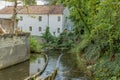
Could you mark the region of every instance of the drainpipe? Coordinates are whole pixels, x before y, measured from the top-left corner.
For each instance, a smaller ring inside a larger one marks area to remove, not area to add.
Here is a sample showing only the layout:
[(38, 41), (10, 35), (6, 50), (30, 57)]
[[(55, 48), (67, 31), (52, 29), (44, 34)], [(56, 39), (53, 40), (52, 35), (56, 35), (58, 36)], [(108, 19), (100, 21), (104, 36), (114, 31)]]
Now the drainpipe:
[(49, 12), (48, 14), (48, 28), (49, 26)]

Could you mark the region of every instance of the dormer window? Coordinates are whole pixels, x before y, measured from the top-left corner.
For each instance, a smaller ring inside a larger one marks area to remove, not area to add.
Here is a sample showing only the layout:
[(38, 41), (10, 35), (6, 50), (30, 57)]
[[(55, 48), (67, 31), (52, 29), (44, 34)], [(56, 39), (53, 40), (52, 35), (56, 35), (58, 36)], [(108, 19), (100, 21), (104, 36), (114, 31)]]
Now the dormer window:
[(42, 16), (39, 16), (39, 21), (42, 21)]

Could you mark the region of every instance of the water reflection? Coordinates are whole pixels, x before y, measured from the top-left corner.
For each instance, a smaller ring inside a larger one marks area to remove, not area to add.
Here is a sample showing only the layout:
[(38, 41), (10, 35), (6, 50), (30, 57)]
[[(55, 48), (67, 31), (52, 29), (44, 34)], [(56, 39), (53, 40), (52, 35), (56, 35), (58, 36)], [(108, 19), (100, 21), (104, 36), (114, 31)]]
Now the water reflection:
[(43, 55), (36, 54), (34, 55), (35, 54), (31, 55), (30, 62), (30, 75), (33, 75), (43, 69), (45, 64), (45, 60)]
[(50, 53), (50, 55), (48, 52), (48, 55), (49, 59), (48, 64), (44, 72), (41, 76), (42, 77), (44, 77), (51, 74), (54, 70), (56, 68), (57, 60), (59, 54), (54, 54), (54, 55)]
[(0, 71), (0, 80), (24, 80), (29, 74), (29, 61), (26, 61), (26, 62), (15, 65), (5, 69), (1, 70)]
[(80, 79), (83, 75), (84, 76), (83, 72), (82, 72), (76, 67), (77, 65), (76, 61), (75, 56), (72, 55), (68, 53), (67, 54), (63, 54), (65, 55), (61, 58), (59, 69), (60, 67), (60, 71), (59, 74), (64, 76), (69, 77), (67, 76), (74, 78), (79, 78), (80, 76)]

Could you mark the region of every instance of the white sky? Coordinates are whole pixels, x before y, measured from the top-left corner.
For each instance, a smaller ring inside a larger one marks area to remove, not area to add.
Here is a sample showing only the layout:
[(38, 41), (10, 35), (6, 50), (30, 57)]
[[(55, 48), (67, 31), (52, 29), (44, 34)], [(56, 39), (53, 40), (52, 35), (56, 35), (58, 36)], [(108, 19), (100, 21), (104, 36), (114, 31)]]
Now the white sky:
[[(7, 2), (0, 0), (0, 9), (4, 8), (6, 6), (10, 6), (14, 3), (10, 2)], [(45, 3), (39, 0), (38, 2), (37, 0), (37, 5), (43, 5)]]
[(5, 4), (5, 1), (0, 1), (0, 9), (5, 8), (3, 7), (7, 6), (12, 4), (7, 2)]

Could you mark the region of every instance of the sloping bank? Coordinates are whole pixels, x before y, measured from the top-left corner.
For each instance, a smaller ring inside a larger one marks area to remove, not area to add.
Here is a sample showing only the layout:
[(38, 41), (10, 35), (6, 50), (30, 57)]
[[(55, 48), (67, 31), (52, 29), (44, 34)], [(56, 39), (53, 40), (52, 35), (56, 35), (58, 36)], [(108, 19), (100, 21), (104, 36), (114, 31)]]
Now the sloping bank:
[(30, 55), (29, 40), (29, 38), (30, 34), (28, 33), (23, 33), (19, 34), (8, 34), (0, 35), (0, 69), (2, 69), (10, 66), (24, 61), (28, 59), (29, 59)]

